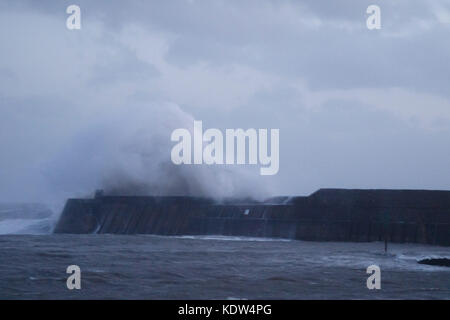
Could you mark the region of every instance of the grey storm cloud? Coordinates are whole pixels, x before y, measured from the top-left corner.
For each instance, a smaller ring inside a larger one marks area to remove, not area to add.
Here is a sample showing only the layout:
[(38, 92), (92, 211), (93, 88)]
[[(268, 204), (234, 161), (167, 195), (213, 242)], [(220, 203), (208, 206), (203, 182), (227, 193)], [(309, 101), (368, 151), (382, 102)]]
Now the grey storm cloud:
[[(274, 177), (259, 177), (251, 167), (246, 172), (254, 185), (267, 185), (271, 194), (307, 194), (321, 187), (450, 189), (450, 120), (449, 63), (450, 3), (446, 1), (255, 1), (181, 1), (75, 1), (81, 7), (82, 29), (70, 31), (65, 28), (66, 8), (73, 1), (7, 1), (0, 3), (0, 151), (0, 201), (13, 201), (51, 199), (88, 193), (108, 179), (108, 170), (118, 172), (130, 171), (134, 178), (163, 179), (157, 169), (147, 176), (141, 162), (149, 162), (147, 155), (156, 153), (138, 151), (142, 158), (124, 155), (130, 143), (119, 138), (144, 130), (146, 136), (157, 135), (160, 142), (155, 143), (158, 157), (170, 154), (170, 125), (186, 118), (202, 120), (205, 127), (226, 128), (280, 128), (280, 172)], [(210, 171), (194, 173), (207, 179), (220, 180), (227, 196), (245, 194), (248, 184)], [(365, 10), (370, 3), (381, 6), (382, 26), (381, 30), (367, 30)], [(175, 169), (162, 162), (164, 170), (174, 173)], [(167, 110), (168, 104), (181, 111), (173, 113)], [(184, 186), (190, 175), (182, 172)], [(148, 123), (135, 120), (148, 117)], [(114, 132), (111, 123), (121, 129)], [(203, 185), (193, 189), (206, 189)]]

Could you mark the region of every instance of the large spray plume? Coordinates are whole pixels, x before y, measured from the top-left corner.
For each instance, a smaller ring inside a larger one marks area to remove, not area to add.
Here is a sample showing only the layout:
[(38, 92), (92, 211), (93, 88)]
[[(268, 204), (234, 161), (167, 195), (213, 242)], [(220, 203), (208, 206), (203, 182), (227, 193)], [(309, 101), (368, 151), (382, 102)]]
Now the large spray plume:
[(50, 183), (59, 190), (64, 190), (66, 196), (87, 196), (97, 189), (103, 189), (105, 194), (122, 195), (183, 195), (211, 197), (218, 199), (226, 197), (250, 197), (260, 199), (268, 195), (268, 191), (261, 187), (255, 188), (258, 184), (254, 180), (257, 176), (257, 170), (252, 171), (240, 166), (176, 165), (171, 162), (170, 152), (174, 142), (170, 141), (171, 132), (178, 128), (186, 128), (192, 132), (194, 118), (176, 105), (167, 103), (160, 103), (148, 106), (141, 106), (112, 111), (95, 122), (74, 138), (49, 166), (48, 175)]

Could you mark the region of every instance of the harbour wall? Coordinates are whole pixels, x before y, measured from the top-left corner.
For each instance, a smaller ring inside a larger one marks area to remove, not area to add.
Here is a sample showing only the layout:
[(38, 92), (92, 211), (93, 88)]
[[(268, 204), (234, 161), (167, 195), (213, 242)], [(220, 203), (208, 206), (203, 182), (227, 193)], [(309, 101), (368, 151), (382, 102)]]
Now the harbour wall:
[(98, 233), (127, 234), (183, 235), (215, 235), (261, 237), (294, 239), (312, 241), (352, 241), (357, 242), (382, 241), (386, 238), (389, 242), (406, 243), (417, 243), (446, 246), (450, 246), (450, 191), (408, 190), (361, 190), (339, 189), (321, 189), (307, 197), (279, 197), (260, 202), (247, 199), (226, 199), (220, 202), (211, 199), (191, 197), (160, 197), (98, 196), (93, 199), (69, 199), (54, 230), (55, 233), (72, 233), (81, 234)]

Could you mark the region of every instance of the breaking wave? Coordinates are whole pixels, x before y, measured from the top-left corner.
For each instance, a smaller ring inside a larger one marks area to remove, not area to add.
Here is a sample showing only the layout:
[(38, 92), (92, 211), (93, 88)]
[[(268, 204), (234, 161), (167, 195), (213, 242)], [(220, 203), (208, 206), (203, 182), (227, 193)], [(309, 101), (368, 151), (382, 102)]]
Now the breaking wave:
[(0, 235), (11, 234), (47, 234), (51, 232), (55, 224), (56, 218), (52, 211), (45, 206), (40, 204), (6, 204), (0, 205)]
[(0, 235), (9, 234), (46, 234), (50, 233), (52, 229), (54, 224), (54, 220), (50, 218), (45, 218), (43, 219), (9, 219), (0, 221)]

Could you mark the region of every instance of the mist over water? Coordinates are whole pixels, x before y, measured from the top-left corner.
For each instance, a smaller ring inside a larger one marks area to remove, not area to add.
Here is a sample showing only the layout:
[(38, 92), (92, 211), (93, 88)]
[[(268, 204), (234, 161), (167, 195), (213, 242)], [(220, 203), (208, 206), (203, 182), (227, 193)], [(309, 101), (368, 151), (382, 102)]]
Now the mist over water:
[(47, 206), (40, 204), (0, 204), (0, 235), (7, 234), (47, 234), (51, 232), (56, 222), (59, 215), (57, 215)]
[(186, 128), (192, 132), (194, 117), (186, 113), (177, 105), (166, 103), (159, 103), (154, 105), (125, 108), (114, 110), (78, 134), (58, 156), (49, 164), (47, 172), (50, 184), (54, 187), (61, 188), (72, 195), (83, 196), (90, 195), (96, 189), (103, 189), (107, 195), (171, 195), (201, 196), (217, 198), (237, 196), (262, 198), (269, 193), (252, 181), (252, 172), (240, 166), (174, 165), (169, 156), (174, 143), (170, 139), (171, 132), (178, 128)]
[(40, 202), (45, 203), (52, 213), (52, 217), (46, 217), (44, 221), (26, 218), (30, 212), (26, 210), (17, 210), (13, 220), (0, 222), (0, 233), (21, 233), (50, 231), (57, 220), (67, 198), (74, 197), (92, 197), (95, 190), (102, 189), (106, 195), (196, 196), (213, 198), (219, 200), (226, 197), (233, 197), (262, 199), (270, 195), (268, 189), (256, 183), (257, 169), (246, 166), (188, 165), (174, 165), (169, 156), (174, 143), (170, 139), (172, 131), (178, 128), (185, 128), (192, 132), (194, 117), (172, 103), (155, 103), (146, 105), (115, 109), (86, 123), (70, 140), (66, 145), (43, 164), (42, 175), (44, 194)]

